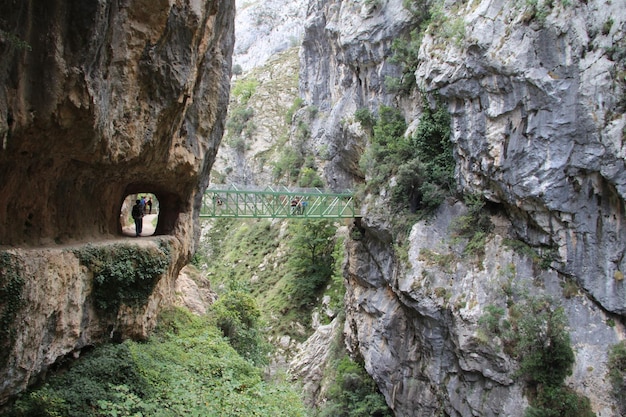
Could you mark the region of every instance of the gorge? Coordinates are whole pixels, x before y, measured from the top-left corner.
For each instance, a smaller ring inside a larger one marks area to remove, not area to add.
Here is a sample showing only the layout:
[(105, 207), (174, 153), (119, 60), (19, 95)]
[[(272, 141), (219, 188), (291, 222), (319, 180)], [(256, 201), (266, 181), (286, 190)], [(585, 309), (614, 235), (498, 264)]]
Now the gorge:
[[(522, 345), (538, 340), (546, 350), (565, 333), (574, 358), (563, 376), (562, 391), (586, 399), (595, 416), (621, 416), (626, 410), (611, 376), (611, 351), (624, 340), (625, 289), (624, 164), (626, 61), (626, 10), (619, 0), (555, 1), (487, 0), (462, 1), (334, 0), (239, 2), (235, 24), (235, 2), (62, 0), (47, 2), (7, 0), (0, 5), (2, 48), (0, 104), (0, 207), (3, 299), (8, 300), (11, 271), (24, 279), (18, 309), (2, 303), (3, 330), (0, 403), (23, 390), (59, 358), (80, 354), (81, 348), (109, 340), (147, 337), (156, 324), (157, 312), (174, 303), (178, 273), (202, 244), (197, 210), (208, 181), (232, 181), (263, 185), (277, 181), (301, 181), (308, 167), (332, 190), (361, 186), (361, 219), (345, 226), (344, 310), (325, 325), (317, 323), (310, 339), (296, 346), (286, 365), (303, 387), (307, 404), (320, 407), (329, 389), (324, 369), (334, 367), (327, 353), (337, 332), (342, 334), (346, 350), (360, 359), (395, 416), (524, 416), (534, 407), (548, 383), (524, 366)], [(91, 272), (78, 255), (87, 248), (121, 244), (120, 213), (123, 198), (139, 192), (154, 193), (162, 207), (155, 236), (131, 243), (168, 259), (167, 267), (142, 306), (121, 305), (105, 315), (97, 309)], [(415, 216), (428, 201), (421, 166), (398, 163), (379, 179), (362, 159), (377, 145), (386, 108), (396, 110), (405, 124), (396, 139), (415, 144), (426, 128), (423, 120), (446, 109), (455, 189), (427, 216)], [(285, 149), (297, 149), (303, 156), (295, 176), (284, 173)], [(248, 271), (251, 281), (259, 268), (281, 262), (280, 247)], [(232, 122), (236, 106), (253, 111), (237, 135)], [(232, 63), (243, 71), (234, 75), (227, 118)]]

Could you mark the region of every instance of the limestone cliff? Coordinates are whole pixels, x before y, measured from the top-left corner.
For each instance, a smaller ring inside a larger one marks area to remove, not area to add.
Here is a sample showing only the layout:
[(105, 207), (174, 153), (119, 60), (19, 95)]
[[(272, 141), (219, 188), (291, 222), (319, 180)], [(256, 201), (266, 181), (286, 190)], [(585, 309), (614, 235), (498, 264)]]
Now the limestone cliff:
[[(111, 337), (145, 336), (153, 324), (160, 307), (173, 301), (174, 279), (194, 250), (198, 209), (222, 134), (227, 103), (234, 36), (234, 1), (164, 0), (57, 0), (35, 1), (3, 0), (0, 4), (0, 212), (0, 243), (3, 251), (2, 294), (10, 294), (9, 282), (22, 282), (21, 290), (13, 293), (14, 304), (2, 299), (3, 334), (2, 349), (7, 353), (0, 372), (0, 402), (26, 386), (35, 376), (62, 356)], [(87, 243), (97, 243), (97, 247), (124, 244), (120, 216), (124, 198), (139, 192), (155, 194), (161, 208), (154, 238), (137, 243), (137, 250), (167, 245), (167, 266), (146, 304), (132, 308), (123, 306), (102, 316), (93, 305), (93, 270), (83, 265), (75, 254)]]
[[(399, 68), (389, 63), (393, 38), (404, 36), (417, 25), (400, 0), (364, 2), (331, 0), (311, 1), (301, 55), (300, 94), (321, 111), (312, 136), (329, 144), (331, 163), (325, 169), (330, 184), (350, 184), (363, 176), (356, 163), (368, 140), (352, 116), (359, 107), (377, 111), (379, 104), (393, 104), (402, 109), (412, 130), (418, 122), (422, 96), (437, 91), (451, 114), (457, 183), (464, 192), (482, 195), (492, 204), (492, 222), (497, 226), (488, 238), (483, 259), (463, 259), (462, 246), (450, 236), (450, 224), (467, 210), (461, 203), (446, 202), (434, 219), (414, 224), (407, 246), (408, 260), (399, 260), (387, 220), (375, 215), (376, 200), (365, 207), (360, 240), (352, 242), (346, 271), (348, 285), (346, 330), (350, 347), (360, 354), (397, 416), (522, 415), (528, 401), (516, 374), (517, 364), (504, 350), (498, 337), (490, 341), (479, 338), (479, 321), (488, 305), (508, 307), (511, 286), (531, 294), (549, 294), (565, 307), (577, 360), (567, 386), (589, 397), (597, 416), (619, 415), (606, 376), (607, 348), (624, 338), (624, 315), (626, 310), (624, 205), (626, 172), (624, 168), (624, 62), (626, 13), (622, 3), (601, 1), (533, 2), (480, 0), (465, 2), (434, 2), (437, 12), (422, 40), (415, 76), (421, 95), (397, 97), (385, 89), (384, 76), (399, 76)], [(504, 245), (505, 239), (519, 240), (539, 251), (551, 247), (557, 255), (547, 269), (541, 269), (528, 257)], [(576, 289), (566, 295), (562, 288), (573, 283)]]

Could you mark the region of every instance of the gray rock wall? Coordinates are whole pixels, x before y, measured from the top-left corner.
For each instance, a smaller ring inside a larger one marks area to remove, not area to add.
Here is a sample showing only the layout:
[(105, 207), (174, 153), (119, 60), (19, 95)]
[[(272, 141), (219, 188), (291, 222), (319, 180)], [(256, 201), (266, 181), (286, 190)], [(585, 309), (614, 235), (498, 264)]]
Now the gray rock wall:
[[(586, 1), (539, 3), (536, 9), (524, 1), (486, 0), (465, 3), (444, 2), (442, 17), (426, 31), (420, 50), (416, 81), (424, 92), (439, 92), (451, 113), (458, 183), (464, 192), (482, 194), (502, 213), (493, 219), (498, 226), (489, 238), (484, 260), (464, 259), (448, 232), (453, 219), (464, 212), (462, 205), (446, 203), (433, 220), (414, 225), (408, 244), (408, 262), (399, 262), (387, 222), (366, 209), (362, 223), (364, 238), (351, 244), (347, 268), (348, 306), (346, 330), (350, 347), (363, 356), (368, 370), (398, 416), (428, 416), (443, 412), (452, 416), (521, 416), (528, 402), (514, 373), (518, 364), (502, 351), (501, 341), (480, 341), (477, 323), (488, 305), (503, 305), (502, 287), (511, 284), (530, 293), (549, 295), (566, 308), (576, 360), (574, 371), (566, 383), (580, 394), (588, 395), (598, 416), (618, 415), (606, 379), (607, 348), (624, 338), (625, 285), (623, 280), (625, 239), (624, 232), (624, 63), (618, 62), (625, 49), (626, 11), (620, 2)], [(314, 140), (327, 141), (333, 157), (326, 169), (327, 180), (347, 185), (363, 176), (355, 166), (367, 139), (353, 119), (354, 110), (365, 106), (375, 111), (379, 104), (393, 104), (402, 109), (412, 130), (419, 119), (420, 97), (394, 97), (383, 88), (384, 75), (399, 74), (389, 62), (391, 40), (410, 30), (410, 18), (394, 0), (368, 3), (329, 0), (311, 2), (301, 57), (301, 92), (308, 102), (323, 111), (314, 132)], [(505, 238), (519, 239), (533, 246), (555, 248), (559, 256), (546, 271), (502, 244)], [(421, 253), (427, 249), (455, 259), (445, 266), (426, 261)], [(580, 287), (575, 296), (565, 298), (562, 288), (569, 279)]]

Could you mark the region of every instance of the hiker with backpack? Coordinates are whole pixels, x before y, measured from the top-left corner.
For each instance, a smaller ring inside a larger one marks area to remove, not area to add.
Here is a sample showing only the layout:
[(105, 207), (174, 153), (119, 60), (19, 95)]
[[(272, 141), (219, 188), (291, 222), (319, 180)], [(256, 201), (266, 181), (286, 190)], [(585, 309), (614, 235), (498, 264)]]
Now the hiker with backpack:
[(142, 206), (141, 202), (142, 201), (138, 199), (132, 209), (131, 215), (134, 220), (135, 224), (136, 236), (139, 237), (142, 231), (143, 220), (144, 212), (144, 206)]

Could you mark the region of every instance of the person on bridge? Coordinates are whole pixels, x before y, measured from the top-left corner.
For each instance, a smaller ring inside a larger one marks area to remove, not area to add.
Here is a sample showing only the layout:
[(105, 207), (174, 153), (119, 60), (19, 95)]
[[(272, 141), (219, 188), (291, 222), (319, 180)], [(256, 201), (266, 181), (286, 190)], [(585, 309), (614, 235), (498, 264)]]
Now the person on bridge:
[(291, 206), (291, 215), (298, 214), (299, 198), (295, 197), (296, 198), (292, 199), (290, 204)]
[(138, 199), (132, 209), (131, 215), (135, 223), (136, 237), (139, 237), (142, 231), (143, 220), (144, 212), (144, 208), (141, 204), (141, 200)]
[(152, 203), (152, 198), (150, 197), (147, 202), (146, 204), (147, 204), (148, 209), (149, 213), (147, 214), (152, 214), (152, 207), (153, 201)]

